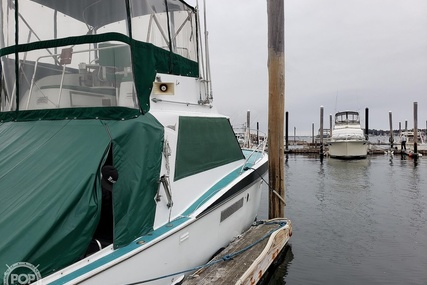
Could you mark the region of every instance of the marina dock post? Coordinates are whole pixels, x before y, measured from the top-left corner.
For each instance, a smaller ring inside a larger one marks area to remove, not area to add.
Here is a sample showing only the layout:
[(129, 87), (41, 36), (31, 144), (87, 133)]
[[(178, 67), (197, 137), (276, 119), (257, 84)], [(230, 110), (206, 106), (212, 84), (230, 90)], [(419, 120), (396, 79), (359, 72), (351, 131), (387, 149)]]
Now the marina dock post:
[(313, 146), (315, 144), (315, 140), (314, 125), (314, 121), (312, 124), (312, 142)]
[(320, 160), (323, 161), (323, 157), (324, 153), (323, 148), (323, 123), (324, 111), (324, 107), (322, 106), (320, 106), (320, 138)]
[(390, 144), (390, 147), (391, 151), (393, 149), (394, 137), (392, 123), (392, 113), (393, 112), (389, 111), (389, 118), (390, 132), (390, 136), (389, 140)]
[(288, 151), (288, 138), (289, 138), (288, 134), (289, 128), (288, 129), (289, 116), (289, 112), (286, 112), (285, 115), (286, 115), (285, 126), (285, 143), (286, 145), (285, 150)]
[(296, 145), (296, 127), (294, 127), (293, 136), (293, 145)]
[(329, 135), (331, 139), (332, 135), (332, 132), (333, 128), (332, 124), (333, 124), (332, 118), (332, 114), (330, 114), (329, 117), (330, 131)]
[(417, 102), (414, 102), (413, 106), (414, 114), (414, 151), (415, 155), (417, 152), (417, 148), (418, 132), (417, 128), (418, 128), (417, 124), (418, 118), (418, 106)]
[(284, 167), (285, 163), (284, 158), (284, 133), (285, 79), (284, 36), (284, 0), (269, 0), (267, 3), (268, 25), (268, 65), (269, 87), (269, 113), (268, 117), (269, 161), (269, 184), (271, 188), (277, 192), (279, 197), (272, 191), (269, 192), (269, 219), (278, 218), (284, 218), (284, 202), (285, 196)]
[(365, 108), (365, 138), (368, 139), (369, 135), (369, 109), (367, 108)]
[(250, 123), (250, 110), (247, 110), (247, 114), (246, 131), (246, 139), (247, 137), (246, 145), (247, 143), (246, 147), (250, 148), (251, 146), (251, 140)]

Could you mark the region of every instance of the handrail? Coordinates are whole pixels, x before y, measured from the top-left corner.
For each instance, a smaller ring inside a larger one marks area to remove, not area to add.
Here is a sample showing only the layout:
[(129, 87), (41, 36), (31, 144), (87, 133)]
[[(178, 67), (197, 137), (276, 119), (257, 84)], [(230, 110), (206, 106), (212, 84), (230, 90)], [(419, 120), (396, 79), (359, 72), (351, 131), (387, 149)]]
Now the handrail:
[[(251, 149), (246, 149), (245, 147), (246, 150), (250, 150), (251, 152), (247, 157), (244, 162), (240, 172), (241, 173), (243, 172), (245, 168), (247, 163), (251, 157), (252, 157), (255, 152), (259, 152), (263, 154), (264, 157), (265, 153), (265, 150), (267, 143), (268, 140), (266, 136), (264, 140), (264, 141), (257, 145), (256, 147)], [(262, 150), (260, 150), (260, 147), (262, 147)]]

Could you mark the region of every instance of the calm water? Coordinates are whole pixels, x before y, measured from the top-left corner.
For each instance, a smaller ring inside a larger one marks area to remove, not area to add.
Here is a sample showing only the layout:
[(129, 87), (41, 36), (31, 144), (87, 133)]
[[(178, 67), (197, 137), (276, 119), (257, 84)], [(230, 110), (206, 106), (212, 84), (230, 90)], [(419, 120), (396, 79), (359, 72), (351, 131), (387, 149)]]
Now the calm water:
[[(301, 155), (290, 155), (286, 163), (285, 172), (287, 206), (284, 213), (293, 223), (293, 235), (283, 261), (276, 269), (268, 284), (418, 284), (427, 285), (427, 157), (420, 158), (416, 163), (411, 159), (402, 159), (397, 155), (391, 160), (386, 156), (370, 156), (367, 160), (343, 161), (327, 158), (321, 163), (318, 157), (312, 157)], [(267, 191), (265, 189), (259, 217), (266, 220), (268, 214)]]

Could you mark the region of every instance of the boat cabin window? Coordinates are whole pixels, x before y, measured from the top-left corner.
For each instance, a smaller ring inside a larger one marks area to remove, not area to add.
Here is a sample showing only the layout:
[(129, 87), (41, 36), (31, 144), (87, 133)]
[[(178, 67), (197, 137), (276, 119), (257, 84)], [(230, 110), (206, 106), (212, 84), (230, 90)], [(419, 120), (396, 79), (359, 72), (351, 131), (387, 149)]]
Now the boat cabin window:
[[(20, 81), (20, 110), (91, 107), (121, 106), (137, 108), (138, 104), (133, 81), (133, 75), (131, 66), (130, 47), (122, 43), (106, 42), (93, 45), (79, 45), (64, 47), (56, 53), (49, 53), (47, 49), (43, 56), (40, 50), (27, 52), (25, 59), (20, 59), (20, 68), (21, 72)], [(10, 61), (12, 71), (14, 62)]]
[[(151, 0), (146, 1), (136, 0), (131, 0), (132, 26), (133, 38), (140, 41), (150, 43), (167, 50), (171, 49), (175, 53), (191, 60), (197, 61), (197, 44), (195, 32), (196, 23), (193, 11), (183, 3), (178, 1), (169, 1), (168, 7), (165, 6), (165, 1)], [(168, 35), (168, 22), (169, 20), (170, 39)]]
[[(103, 29), (107, 32), (117, 32), (128, 36), (125, 5), (118, 1), (98, 1), (86, 7), (78, 7), (89, 4), (85, 1), (59, 1), (54, 8), (43, 5), (43, 1), (19, 0), (19, 44), (26, 44), (36, 43), (41, 41), (52, 40), (52, 47), (48, 47), (50, 43), (46, 44), (46, 48), (41, 47), (18, 53), (19, 73), (19, 91), (16, 90), (15, 69), (15, 53), (2, 57), (4, 80), (1, 104), (1, 111), (7, 111), (16, 110), (16, 93), (19, 92), (19, 110), (92, 107), (119, 106), (138, 108), (138, 104), (133, 79), (131, 55), (129, 46), (121, 42), (99, 42), (61, 46), (55, 46), (55, 39), (95, 34), (97, 29)], [(2, 2), (3, 13), (8, 13), (7, 22), (3, 29), (2, 47), (15, 45), (14, 9), (10, 9)], [(114, 6), (106, 9), (105, 5)], [(110, 24), (115, 18), (114, 25)], [(109, 11), (108, 15), (103, 12)]]
[(335, 124), (343, 124), (356, 123), (360, 123), (359, 114), (356, 112), (340, 112), (335, 115)]

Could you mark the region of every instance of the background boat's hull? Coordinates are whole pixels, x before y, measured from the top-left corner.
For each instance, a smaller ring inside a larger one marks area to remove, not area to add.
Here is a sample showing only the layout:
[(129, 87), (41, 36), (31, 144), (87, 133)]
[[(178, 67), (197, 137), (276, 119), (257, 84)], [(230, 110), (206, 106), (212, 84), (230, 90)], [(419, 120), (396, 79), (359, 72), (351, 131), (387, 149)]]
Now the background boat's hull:
[(367, 156), (368, 146), (367, 142), (363, 141), (336, 141), (330, 142), (329, 149), (329, 153), (330, 157), (334, 158), (347, 159), (353, 159), (366, 158)]

